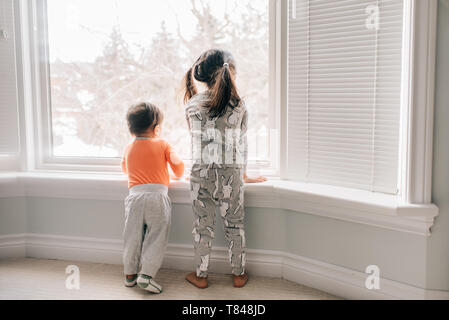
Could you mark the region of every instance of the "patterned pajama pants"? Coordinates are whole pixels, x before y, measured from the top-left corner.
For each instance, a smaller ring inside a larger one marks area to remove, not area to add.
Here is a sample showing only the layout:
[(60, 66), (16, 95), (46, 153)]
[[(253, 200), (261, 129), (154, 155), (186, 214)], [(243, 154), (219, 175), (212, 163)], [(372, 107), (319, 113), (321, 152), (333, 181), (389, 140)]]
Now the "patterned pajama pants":
[(193, 208), (195, 219), (193, 232), (195, 244), (195, 262), (197, 266), (196, 272), (198, 277), (207, 277), (208, 272), (210, 255), (215, 226), (216, 209), (218, 208), (223, 221), (225, 236), (229, 246), (229, 257), (233, 275), (244, 275), (245, 259), (244, 202), (243, 170), (236, 168), (221, 168), (217, 169), (213, 168), (193, 168), (191, 176), (191, 192)]

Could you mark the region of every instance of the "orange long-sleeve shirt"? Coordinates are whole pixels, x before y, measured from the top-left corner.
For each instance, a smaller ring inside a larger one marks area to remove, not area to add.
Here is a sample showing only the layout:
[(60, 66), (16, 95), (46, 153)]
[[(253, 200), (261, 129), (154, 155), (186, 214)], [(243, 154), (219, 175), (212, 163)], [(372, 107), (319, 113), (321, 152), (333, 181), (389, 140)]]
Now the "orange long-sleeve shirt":
[(123, 172), (128, 175), (128, 188), (138, 185), (145, 184), (158, 184), (169, 185), (170, 179), (167, 164), (170, 164), (174, 174), (179, 177), (183, 175), (184, 171), (184, 163), (180, 160), (175, 163), (172, 156), (172, 147), (164, 140), (157, 138), (136, 138), (126, 149), (121, 164)]

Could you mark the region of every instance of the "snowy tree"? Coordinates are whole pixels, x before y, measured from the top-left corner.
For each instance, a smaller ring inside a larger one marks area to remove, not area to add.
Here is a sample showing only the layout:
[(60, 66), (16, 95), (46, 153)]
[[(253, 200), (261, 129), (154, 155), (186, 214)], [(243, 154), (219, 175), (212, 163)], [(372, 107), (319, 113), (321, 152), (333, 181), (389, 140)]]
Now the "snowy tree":
[(211, 7), (212, 1), (202, 0), (190, 0), (190, 14), (195, 19), (196, 29), (194, 35), (188, 39), (183, 35), (181, 23), (176, 34), (169, 33), (164, 21), (148, 46), (140, 46), (140, 55), (132, 52), (117, 23), (108, 36), (102, 52), (93, 62), (77, 62), (65, 63), (56, 59), (51, 65), (51, 81), (53, 116), (54, 142), (55, 146), (63, 142), (59, 135), (74, 134), (87, 145), (115, 150), (118, 157), (130, 139), (126, 126), (125, 115), (129, 106), (143, 100), (148, 100), (157, 105), (164, 111), (165, 119), (163, 127), (163, 136), (173, 145), (180, 146), (179, 151), (184, 158), (189, 158), (189, 139), (181, 98), (181, 81), (186, 71), (203, 51), (213, 48), (222, 48), (232, 52), (237, 62), (237, 80), (241, 94), (246, 100), (251, 113), (254, 129), (265, 126), (268, 118), (267, 110), (268, 98), (268, 16), (266, 8), (255, 8), (251, 0), (243, 0), (239, 2), (240, 9), (237, 14), (235, 8), (226, 6), (225, 12), (214, 13)]

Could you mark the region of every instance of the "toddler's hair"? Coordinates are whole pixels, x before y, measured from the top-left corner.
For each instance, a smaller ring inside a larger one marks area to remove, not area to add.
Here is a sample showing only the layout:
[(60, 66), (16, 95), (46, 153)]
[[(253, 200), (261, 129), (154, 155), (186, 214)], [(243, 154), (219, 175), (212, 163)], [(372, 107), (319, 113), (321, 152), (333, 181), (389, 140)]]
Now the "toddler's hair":
[(185, 85), (185, 89), (184, 102), (187, 103), (197, 92), (193, 79), (201, 82), (206, 83), (212, 95), (209, 104), (209, 113), (211, 117), (219, 117), (225, 114), (229, 104), (233, 108), (239, 104), (240, 98), (235, 83), (234, 78), (236, 71), (236, 66), (234, 58), (230, 52), (218, 49), (212, 49), (203, 53), (194, 64), (187, 72), (184, 79)]
[(161, 110), (156, 106), (148, 102), (142, 102), (137, 104), (130, 107), (127, 113), (127, 121), (129, 130), (131, 134), (137, 135), (142, 134), (149, 130), (154, 130), (156, 126), (161, 124), (163, 120), (163, 114)]

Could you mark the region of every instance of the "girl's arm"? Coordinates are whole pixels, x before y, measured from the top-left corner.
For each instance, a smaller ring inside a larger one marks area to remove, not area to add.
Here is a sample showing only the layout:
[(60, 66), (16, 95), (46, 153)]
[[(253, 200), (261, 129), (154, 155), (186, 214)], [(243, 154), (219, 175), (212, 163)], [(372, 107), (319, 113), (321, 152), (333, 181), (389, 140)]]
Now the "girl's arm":
[(245, 172), (243, 178), (245, 183), (259, 183), (267, 181), (267, 178), (262, 176), (254, 177), (248, 177), (246, 173)]
[(243, 117), (242, 120), (241, 128), (241, 132), (244, 145), (244, 176), (246, 176), (247, 169), (248, 155), (248, 141), (247, 137), (248, 119), (248, 112), (245, 106)]
[(248, 150), (247, 128), (248, 124), (248, 113), (246, 109), (246, 107), (244, 113), (242, 120), (241, 131), (241, 138), (243, 139), (244, 147), (244, 173), (243, 175), (244, 183), (259, 183), (267, 181), (267, 178), (262, 176), (254, 177), (248, 177), (247, 172)]

